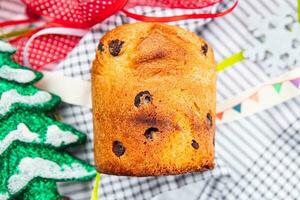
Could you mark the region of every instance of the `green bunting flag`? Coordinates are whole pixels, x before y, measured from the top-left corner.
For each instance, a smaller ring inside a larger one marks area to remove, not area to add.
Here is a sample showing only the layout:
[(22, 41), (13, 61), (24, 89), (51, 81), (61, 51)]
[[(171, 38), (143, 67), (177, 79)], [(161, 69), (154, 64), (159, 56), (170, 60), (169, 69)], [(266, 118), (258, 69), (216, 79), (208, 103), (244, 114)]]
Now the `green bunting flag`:
[(282, 87), (282, 83), (277, 83), (273, 84), (273, 86), (274, 90), (278, 93), (280, 93)]

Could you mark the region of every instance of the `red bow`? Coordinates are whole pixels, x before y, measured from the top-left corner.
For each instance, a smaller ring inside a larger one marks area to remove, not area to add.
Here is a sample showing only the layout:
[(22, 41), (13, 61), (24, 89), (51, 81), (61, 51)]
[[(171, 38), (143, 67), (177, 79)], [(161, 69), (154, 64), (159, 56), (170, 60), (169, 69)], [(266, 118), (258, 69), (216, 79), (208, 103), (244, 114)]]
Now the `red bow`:
[(206, 13), (164, 17), (151, 17), (131, 12), (130, 8), (138, 6), (146, 7), (145, 6), (165, 8), (174, 9), (174, 8), (185, 9), (199, 9), (211, 6), (222, 1), (223, 0), (37, 0), (23, 0), (28, 9), (28, 13), (33, 13), (37, 16), (43, 16), (52, 20), (53, 22), (73, 27), (82, 28), (90, 27), (100, 22), (119, 11), (123, 11), (128, 16), (141, 21), (153, 21), (166, 22), (175, 21), (193, 18), (212, 18), (222, 16), (228, 13), (236, 6), (237, 2), (229, 9), (220, 13), (210, 14)]
[[(58, 34), (54, 32), (43, 35), (39, 35), (26, 46), (29, 39), (33, 35), (46, 28), (59, 26), (84, 29), (89, 28), (119, 11), (121, 11), (130, 17), (140, 21), (147, 21), (166, 22), (199, 18), (213, 18), (223, 16), (231, 12), (236, 7), (238, 0), (229, 8), (221, 12), (213, 13), (199, 13), (195, 12), (222, 2), (222, 0), (22, 0), (26, 5), (26, 12), (29, 19), (13, 21), (0, 22), (0, 27), (25, 23), (42, 22), (45, 24), (38, 29), (31, 31), (26, 34), (11, 40), (11, 43), (17, 47), (19, 51), (14, 58), (24, 64), (24, 58), (27, 60), (26, 64), (37, 69), (47, 64), (63, 59), (67, 54), (77, 43), (81, 36), (80, 34), (68, 35)], [(162, 17), (148, 16), (138, 13), (133, 12), (134, 9), (139, 7), (151, 7), (167, 9), (177, 9), (192, 10), (193, 12), (189, 14)], [(25, 48), (26, 54), (28, 50), (28, 56), (23, 54)]]

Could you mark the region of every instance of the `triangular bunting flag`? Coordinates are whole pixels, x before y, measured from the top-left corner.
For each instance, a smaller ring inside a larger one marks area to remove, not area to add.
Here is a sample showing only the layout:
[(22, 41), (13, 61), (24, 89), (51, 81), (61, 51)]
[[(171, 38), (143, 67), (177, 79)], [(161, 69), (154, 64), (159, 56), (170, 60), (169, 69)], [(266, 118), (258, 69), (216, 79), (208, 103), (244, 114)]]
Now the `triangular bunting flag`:
[(218, 119), (222, 120), (223, 116), (223, 112), (219, 112), (221, 113), (217, 113), (216, 116)]
[(233, 107), (234, 110), (238, 112), (241, 112), (241, 104), (237, 104), (237, 105)]
[(290, 81), (295, 87), (299, 88), (300, 82), (300, 78), (295, 78), (297, 79), (290, 80)]
[(272, 85), (274, 86), (273, 87), (277, 93), (280, 93), (282, 87), (282, 83), (276, 83)]
[(255, 93), (248, 98), (250, 99), (257, 102), (259, 101), (258, 97), (258, 93)]

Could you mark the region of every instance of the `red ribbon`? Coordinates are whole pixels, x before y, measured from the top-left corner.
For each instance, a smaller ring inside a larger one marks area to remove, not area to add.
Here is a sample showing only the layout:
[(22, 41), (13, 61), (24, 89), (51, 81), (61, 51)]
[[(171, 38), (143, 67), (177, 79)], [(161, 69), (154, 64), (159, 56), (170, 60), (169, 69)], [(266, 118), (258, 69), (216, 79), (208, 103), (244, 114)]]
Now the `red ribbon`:
[(137, 14), (133, 13), (123, 9), (122, 11), (128, 16), (139, 21), (150, 22), (168, 22), (184, 20), (191, 19), (210, 18), (214, 18), (224, 16), (231, 12), (237, 5), (238, 4), (238, 0), (231, 6), (231, 7), (221, 12), (217, 13), (209, 13), (191, 14), (179, 15), (175, 16), (163, 17), (154, 17)]
[(164, 8), (177, 9), (175, 8), (184, 9), (199, 9), (211, 6), (217, 3), (220, 3), (224, 0), (129, 0), (127, 4), (126, 3), (126, 8), (129, 8), (137, 6), (144, 6), (157, 7)]
[(0, 22), (0, 27), (10, 26), (12, 25), (16, 25), (30, 23), (38, 22), (40, 20), (34, 19), (28, 18), (30, 19), (16, 20), (6, 21)]

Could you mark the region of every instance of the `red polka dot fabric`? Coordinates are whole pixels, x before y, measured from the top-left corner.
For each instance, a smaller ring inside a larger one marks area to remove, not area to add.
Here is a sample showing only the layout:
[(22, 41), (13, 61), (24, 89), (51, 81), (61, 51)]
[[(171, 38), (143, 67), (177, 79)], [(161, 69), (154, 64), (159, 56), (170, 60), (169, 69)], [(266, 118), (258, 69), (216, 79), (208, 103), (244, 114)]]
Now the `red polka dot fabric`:
[(206, 7), (220, 2), (223, 0), (23, 0), (27, 7), (27, 13), (32, 13), (49, 18), (55, 22), (63, 24), (67, 26), (84, 28), (85, 27), (90, 27), (97, 23), (101, 22), (101, 21), (122, 9), (126, 4), (126, 9), (136, 6), (148, 6), (166, 8), (174, 8), (193, 9)]
[(27, 6), (29, 11), (41, 16), (47, 17), (55, 22), (63, 24), (67, 26), (74, 27), (79, 27), (81, 28), (90, 27), (99, 22), (112, 15), (124, 7), (128, 0), (23, 0)]
[[(39, 69), (50, 63), (56, 62), (65, 58), (68, 53), (72, 50), (79, 41), (81, 37), (71, 36), (60, 35), (54, 34), (44, 35), (40, 36), (33, 40), (28, 49), (28, 60), (31, 67), (35, 69)], [(18, 62), (24, 64), (23, 55), (25, 46), (29, 38), (28, 37), (24, 37), (20, 39), (10, 43), (17, 47), (18, 51), (14, 54), (13, 58)]]

